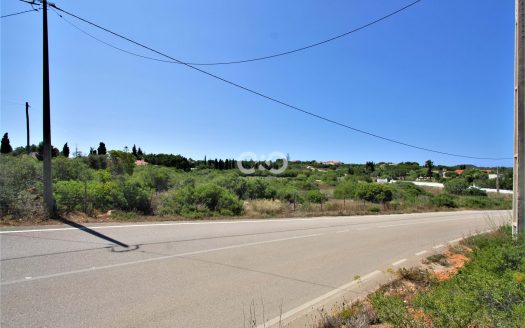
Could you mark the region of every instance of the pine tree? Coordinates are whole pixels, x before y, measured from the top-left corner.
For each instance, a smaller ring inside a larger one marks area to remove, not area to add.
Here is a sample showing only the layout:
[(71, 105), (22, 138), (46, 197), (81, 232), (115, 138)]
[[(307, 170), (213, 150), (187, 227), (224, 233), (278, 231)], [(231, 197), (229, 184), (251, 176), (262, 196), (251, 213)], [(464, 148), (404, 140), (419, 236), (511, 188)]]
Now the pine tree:
[(13, 150), (12, 146), (10, 145), (10, 141), (8, 137), (8, 133), (7, 134), (6, 132), (1, 140), (0, 153), (4, 154), (8, 154), (12, 152)]
[(70, 154), (70, 150), (68, 146), (67, 142), (66, 142), (63, 147), (62, 152), (62, 153), (64, 157), (68, 158)]
[(101, 155), (106, 155), (107, 153), (107, 151), (104, 143), (100, 141), (98, 149), (98, 154)]
[(144, 154), (141, 148), (139, 146), (137, 153), (138, 158), (141, 159), (143, 158)]
[(132, 155), (136, 158), (138, 157), (136, 145), (134, 144), (132, 148)]

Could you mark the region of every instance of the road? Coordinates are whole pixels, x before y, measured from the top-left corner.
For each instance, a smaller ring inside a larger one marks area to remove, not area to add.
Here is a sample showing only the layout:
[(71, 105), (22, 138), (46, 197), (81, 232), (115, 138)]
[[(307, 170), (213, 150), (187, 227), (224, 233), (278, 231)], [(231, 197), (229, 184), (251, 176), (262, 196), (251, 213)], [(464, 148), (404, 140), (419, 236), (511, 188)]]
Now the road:
[(152, 223), (148, 224), (111, 224), (79, 229), (66, 225), (35, 228), (13, 228), (0, 230), (1, 262), (0, 297), (1, 327), (250, 327), (247, 321), (255, 318), (259, 326), (269, 326), (282, 318), (283, 322), (290, 321), (313, 306), (352, 292), (357, 285), (353, 278), (372, 279), (382, 271), (405, 265), (469, 234), (487, 230), (509, 219), (510, 211), (467, 211), (398, 215), (261, 220)]

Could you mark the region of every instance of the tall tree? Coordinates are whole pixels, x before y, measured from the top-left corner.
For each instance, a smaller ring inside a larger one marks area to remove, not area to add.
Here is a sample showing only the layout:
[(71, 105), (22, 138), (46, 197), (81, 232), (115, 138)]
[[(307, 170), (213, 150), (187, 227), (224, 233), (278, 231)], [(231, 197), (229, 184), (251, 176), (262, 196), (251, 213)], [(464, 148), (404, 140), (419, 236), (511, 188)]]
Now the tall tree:
[(432, 177), (433, 173), (433, 162), (431, 160), (427, 160), (425, 163), (425, 167), (427, 168), (427, 177)]
[(143, 159), (144, 154), (141, 148), (139, 147), (137, 152), (137, 156), (139, 159)]
[(68, 158), (70, 154), (70, 150), (68, 146), (68, 143), (66, 142), (63, 147), (62, 152), (63, 156), (67, 158)]
[(365, 166), (365, 170), (370, 173), (375, 171), (375, 165), (373, 161), (370, 161), (366, 162)]
[(134, 144), (132, 148), (132, 155), (136, 158), (138, 157), (136, 145)]
[(98, 149), (98, 154), (101, 155), (106, 155), (107, 153), (106, 147), (104, 143), (100, 141)]
[(10, 145), (10, 141), (8, 137), (8, 133), (5, 133), (2, 139), (1, 140), (0, 153), (5, 154), (11, 153), (13, 150), (12, 146)]

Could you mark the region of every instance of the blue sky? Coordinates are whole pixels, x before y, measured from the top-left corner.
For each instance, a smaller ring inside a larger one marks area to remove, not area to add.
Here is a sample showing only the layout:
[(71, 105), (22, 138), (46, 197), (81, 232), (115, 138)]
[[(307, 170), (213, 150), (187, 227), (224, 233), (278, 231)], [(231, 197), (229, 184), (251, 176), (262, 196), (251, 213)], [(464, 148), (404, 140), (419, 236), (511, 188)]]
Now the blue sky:
[[(406, 11), (352, 35), (312, 49), (264, 61), (235, 65), (201, 67), (211, 72), (307, 110), (370, 132), (428, 148), (480, 157), (511, 157), (513, 144), (513, 89), (514, 1), (424, 0)], [(244, 152), (266, 155), (274, 151), (289, 153), (292, 159), (339, 160), (356, 163), (368, 161), (423, 161), (430, 159), (439, 164), (473, 163), (480, 165), (512, 165), (512, 161), (471, 160), (445, 156), (404, 147), (350, 131), (293, 111), (213, 79), (180, 65), (154, 62), (128, 55), (99, 43), (72, 27), (53, 12), (49, 12), (52, 125), (52, 143), (60, 148), (65, 142), (85, 152), (103, 140), (111, 150), (135, 144), (147, 152), (179, 153), (192, 158), (235, 157)], [(210, 62), (258, 57), (299, 47), (348, 31), (408, 4), (412, 0), (286, 1), (160, 1), (78, 1), (56, 0), (58, 6), (187, 62)], [(36, 143), (42, 139), (42, 110), (41, 13), (30, 13), (1, 19), (1, 133), (8, 132), (13, 146), (25, 145), (25, 126), (24, 101), (30, 101), (32, 141)], [(66, 16), (79, 27), (108, 42), (145, 55), (153, 55)], [(28, 5), (16, 0), (1, 0), (1, 15), (29, 9)]]

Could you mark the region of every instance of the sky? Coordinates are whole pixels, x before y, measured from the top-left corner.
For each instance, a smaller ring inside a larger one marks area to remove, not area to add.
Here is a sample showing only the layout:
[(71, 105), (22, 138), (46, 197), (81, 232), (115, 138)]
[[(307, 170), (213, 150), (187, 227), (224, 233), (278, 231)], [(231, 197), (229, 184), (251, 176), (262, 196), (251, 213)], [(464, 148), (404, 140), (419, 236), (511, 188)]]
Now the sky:
[[(514, 0), (423, 0), (405, 11), (358, 32), (311, 49), (262, 61), (241, 64), (198, 67), (209, 72), (311, 112), (362, 130), (425, 148), (477, 157), (512, 157), (513, 143), (514, 33)], [(361, 134), (303, 114), (224, 83), (182, 65), (147, 60), (118, 51), (89, 37), (68, 23), (72, 22), (86, 32), (116, 46), (151, 57), (160, 57), (65, 15), (61, 18), (50, 10), (49, 24), (52, 142), (59, 150), (66, 141), (71, 148), (86, 152), (103, 140), (108, 149), (130, 148), (135, 144), (147, 153), (175, 153), (196, 159), (211, 158), (235, 158), (245, 152), (252, 152), (261, 158), (275, 151), (290, 155), (291, 160), (339, 160), (347, 163), (416, 161), (422, 163), (430, 158), (435, 164), (453, 165), (467, 163), (483, 166), (512, 166), (512, 159), (500, 161), (458, 158), (405, 147)], [(57, 6), (186, 62), (212, 62), (237, 60), (269, 55), (305, 46), (354, 29), (409, 4), (412, 0), (253, 1), (237, 0), (214, 1), (206, 0), (178, 1), (148, 0), (79, 1), (55, 0)], [(8, 133), (13, 146), (25, 146), (25, 101), (30, 102), (31, 142), (37, 144), (42, 138), (42, 12), (33, 12), (0, 19), (1, 52), (0, 133)], [(1, 0), (1, 16), (30, 9), (29, 5), (17, 0)]]

